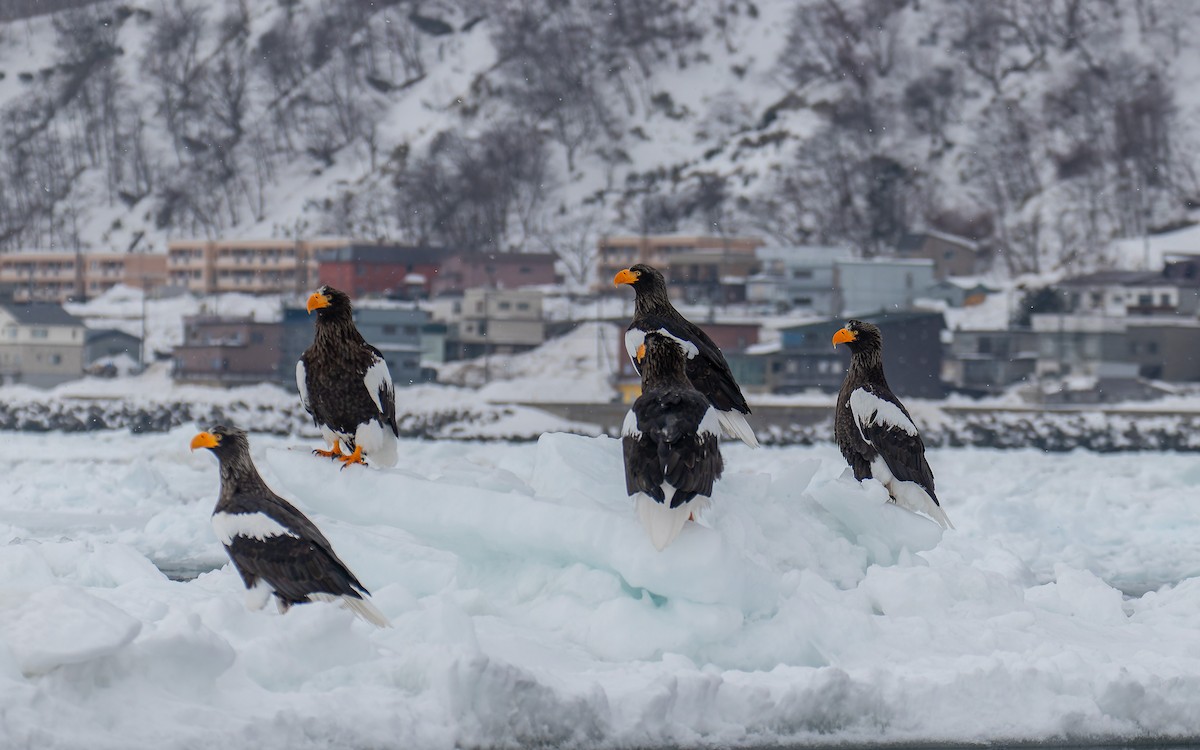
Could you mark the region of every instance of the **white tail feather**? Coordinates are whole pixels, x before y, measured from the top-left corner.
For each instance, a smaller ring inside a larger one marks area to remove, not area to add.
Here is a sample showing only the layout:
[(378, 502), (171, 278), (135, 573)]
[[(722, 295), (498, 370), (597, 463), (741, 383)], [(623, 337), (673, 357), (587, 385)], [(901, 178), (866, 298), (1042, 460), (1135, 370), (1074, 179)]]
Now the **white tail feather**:
[(355, 443), (362, 446), (364, 453), (369, 464), (379, 468), (387, 468), (394, 467), (398, 462), (398, 441), (390, 427), (383, 425), (377, 420), (372, 419), (358, 427), (355, 437)]
[(726, 434), (741, 440), (753, 449), (759, 447), (758, 441), (744, 414), (737, 411), (717, 411), (719, 423)]
[(364, 620), (380, 628), (390, 628), (391, 624), (384, 614), (379, 610), (366, 598), (360, 598), (344, 595), (334, 595), (326, 593), (313, 593), (308, 595), (309, 601), (316, 601), (340, 603), (343, 607), (350, 610)]
[(930, 496), (921, 486), (913, 482), (901, 481), (893, 479), (885, 485), (897, 505), (928, 516), (936, 522), (944, 529), (953, 529), (954, 526), (943, 509)]
[(658, 502), (643, 493), (638, 493), (635, 497), (635, 505), (638, 517), (649, 535), (652, 543), (660, 552), (675, 540), (695, 508), (691, 501), (673, 509), (666, 504)]

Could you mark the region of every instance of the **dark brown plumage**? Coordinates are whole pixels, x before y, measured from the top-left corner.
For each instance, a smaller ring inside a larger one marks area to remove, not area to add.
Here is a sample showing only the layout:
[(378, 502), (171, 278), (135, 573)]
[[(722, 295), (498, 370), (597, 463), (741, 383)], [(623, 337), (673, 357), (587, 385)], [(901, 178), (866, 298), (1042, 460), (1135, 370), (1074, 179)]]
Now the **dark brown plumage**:
[(754, 447), (758, 445), (754, 432), (745, 419), (751, 411), (721, 351), (703, 330), (683, 317), (674, 307), (668, 298), (665, 280), (659, 271), (645, 264), (637, 264), (618, 273), (614, 279), (615, 284), (630, 284), (635, 292), (635, 313), (625, 337), (626, 349), (636, 369), (641, 372), (637, 351), (647, 334), (655, 331), (664, 333), (681, 342), (685, 349), (687, 375), (691, 383), (717, 410), (721, 426), (726, 432)]
[[(379, 626), (388, 626), (387, 619), (364, 597), (370, 594), (334, 552), (330, 543), (309, 519), (291, 504), (274, 493), (261, 478), (250, 456), (247, 435), (242, 429), (215, 426), (193, 438), (191, 449), (207, 448), (218, 457), (220, 474), (220, 494), (212, 516), (214, 529), (248, 590), (253, 594), (272, 594), (282, 612), (294, 605), (321, 599), (339, 599), (356, 614)], [(251, 603), (260, 606), (267, 598), (262, 596)]]
[[(308, 299), (308, 310), (317, 314), (313, 344), (303, 353), (297, 365), (297, 383), (302, 403), (332, 449), (313, 452), (343, 461), (343, 466), (353, 463), (364, 463), (364, 455), (383, 466), (394, 466), (397, 462), (397, 439), (399, 431), (395, 411), (395, 391), (387, 365), (379, 351), (364, 340), (354, 324), (351, 301), (344, 292), (324, 285)], [(340, 452), (344, 445), (348, 454)]]
[(833, 336), (833, 345), (846, 344), (852, 352), (851, 363), (837, 399), (834, 423), (835, 438), (856, 479), (876, 478), (887, 488), (894, 501), (907, 507), (927, 513), (944, 526), (951, 526), (935, 493), (933, 473), (926, 459), (923, 441), (909, 413), (887, 384), (882, 362), (882, 335), (879, 327), (867, 322), (851, 320)]
[(625, 420), (622, 439), (627, 492), (636, 498), (637, 511), (655, 546), (661, 550), (674, 539), (693, 512), (705, 508), (715, 482), (722, 475), (723, 463), (719, 448), (718, 425), (715, 409), (693, 386), (686, 375), (684, 353), (676, 341), (656, 333), (646, 335), (642, 360), (643, 392), (633, 405)]

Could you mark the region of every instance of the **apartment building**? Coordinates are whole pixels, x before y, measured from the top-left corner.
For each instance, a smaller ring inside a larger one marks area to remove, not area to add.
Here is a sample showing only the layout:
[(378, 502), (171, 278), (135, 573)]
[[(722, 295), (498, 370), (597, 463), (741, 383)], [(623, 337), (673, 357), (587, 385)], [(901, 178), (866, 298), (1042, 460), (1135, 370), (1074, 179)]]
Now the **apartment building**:
[(234, 292), (257, 294), (302, 294), (318, 287), (318, 252), (348, 246), (352, 240), (335, 238), (304, 240), (279, 239), (257, 240), (176, 240), (168, 243), (167, 270), (168, 282), (199, 294)]
[(658, 269), (668, 278), (675, 258), (681, 255), (691, 258), (710, 257), (714, 254), (726, 264), (731, 263), (732, 256), (747, 256), (754, 259), (755, 250), (764, 243), (756, 238), (741, 238), (710, 236), (655, 235), (651, 236), (617, 236), (601, 238), (598, 243), (597, 270), (598, 274), (595, 285), (597, 289), (612, 289), (612, 279), (618, 271), (639, 263), (648, 264)]
[(144, 288), (161, 285), (166, 279), (167, 256), (161, 254), (147, 253), (85, 252), (40, 250), (0, 253), (0, 285), (12, 287), (14, 300), (22, 301), (63, 302), (69, 300), (80, 300), (99, 295), (118, 284)]

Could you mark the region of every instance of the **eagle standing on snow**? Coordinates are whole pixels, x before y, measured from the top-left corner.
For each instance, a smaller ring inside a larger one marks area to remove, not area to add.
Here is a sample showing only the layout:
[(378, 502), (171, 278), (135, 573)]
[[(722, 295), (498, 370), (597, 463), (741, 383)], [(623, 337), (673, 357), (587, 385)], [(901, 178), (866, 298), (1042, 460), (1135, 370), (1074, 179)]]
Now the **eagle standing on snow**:
[(280, 612), (286, 612), (292, 605), (315, 601), (340, 601), (357, 615), (379, 627), (391, 626), (386, 617), (364, 597), (370, 594), (336, 555), (327, 539), (298, 509), (271, 491), (257, 471), (251, 459), (245, 430), (217, 426), (198, 434), (191, 441), (191, 449), (208, 448), (218, 457), (220, 470), (220, 495), (212, 516), (214, 530), (247, 588), (247, 606), (259, 610), (273, 593)]
[[(344, 467), (354, 463), (365, 464), (364, 455), (384, 466), (394, 466), (398, 459), (398, 427), (395, 414), (395, 391), (388, 367), (380, 352), (365, 341), (354, 324), (350, 299), (345, 293), (328, 286), (323, 286), (307, 300), (307, 312), (317, 311), (314, 341), (297, 363), (297, 384), (303, 405), (321, 431), (331, 450), (314, 450), (313, 453), (342, 461)], [(348, 453), (344, 455), (341, 450), (344, 445)]]
[(745, 417), (750, 409), (721, 351), (701, 329), (686, 319), (676, 310), (668, 299), (665, 281), (661, 273), (648, 265), (639, 264), (617, 272), (613, 285), (630, 284), (635, 292), (635, 314), (625, 336), (626, 350), (638, 372), (642, 373), (642, 365), (637, 353), (648, 333), (657, 332), (678, 341), (686, 355), (686, 373), (692, 384), (715, 408), (720, 425), (728, 434), (741, 440), (751, 447), (758, 447), (758, 442)]
[(851, 319), (845, 327), (837, 331), (832, 338), (833, 345), (846, 344), (852, 352), (851, 363), (837, 400), (834, 425), (835, 438), (856, 479), (875, 478), (883, 484), (897, 504), (929, 515), (944, 528), (953, 527), (936, 497), (932, 471), (925, 457), (925, 447), (916, 427), (904, 406), (889, 388), (883, 371), (881, 331), (876, 325)]
[(654, 545), (660, 551), (673, 541), (693, 514), (707, 508), (715, 480), (721, 476), (723, 465), (718, 443), (718, 413), (703, 395), (694, 388), (685, 371), (685, 354), (682, 346), (672, 337), (651, 331), (639, 347), (638, 358), (642, 365), (643, 392), (627, 415), (623, 425), (622, 438), (627, 491), (635, 500), (636, 510)]

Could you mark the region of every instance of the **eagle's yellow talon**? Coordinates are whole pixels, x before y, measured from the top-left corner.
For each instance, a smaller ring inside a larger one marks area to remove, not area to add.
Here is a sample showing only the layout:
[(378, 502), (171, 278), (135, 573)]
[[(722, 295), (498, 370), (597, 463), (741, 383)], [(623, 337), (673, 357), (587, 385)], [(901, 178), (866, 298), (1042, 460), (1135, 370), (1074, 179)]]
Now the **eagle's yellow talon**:
[(314, 449), (312, 453), (319, 456), (336, 459), (341, 459), (343, 455), (341, 452), (340, 441), (335, 441), (331, 450), (328, 451), (319, 449)]
[(353, 453), (349, 455), (339, 456), (335, 459), (342, 462), (342, 469), (343, 469), (352, 464), (358, 464), (366, 466), (367, 462), (363, 459), (361, 446), (356, 445)]

